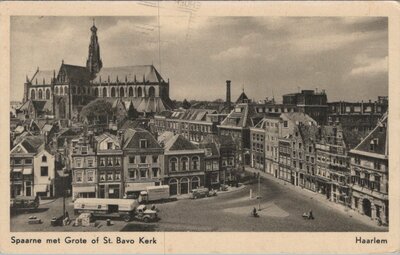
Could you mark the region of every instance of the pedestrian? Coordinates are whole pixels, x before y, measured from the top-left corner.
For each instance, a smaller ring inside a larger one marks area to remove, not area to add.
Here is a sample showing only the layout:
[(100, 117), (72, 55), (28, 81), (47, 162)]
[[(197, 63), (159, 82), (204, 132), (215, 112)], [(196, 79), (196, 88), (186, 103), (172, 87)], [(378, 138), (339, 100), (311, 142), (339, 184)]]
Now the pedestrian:
[(254, 206), (253, 211), (253, 216), (256, 216), (257, 214), (257, 210)]
[(308, 214), (309, 219), (314, 219), (312, 210), (310, 208), (309, 212), (309, 216)]
[(69, 214), (67, 210), (65, 213), (65, 218), (68, 219), (69, 219)]

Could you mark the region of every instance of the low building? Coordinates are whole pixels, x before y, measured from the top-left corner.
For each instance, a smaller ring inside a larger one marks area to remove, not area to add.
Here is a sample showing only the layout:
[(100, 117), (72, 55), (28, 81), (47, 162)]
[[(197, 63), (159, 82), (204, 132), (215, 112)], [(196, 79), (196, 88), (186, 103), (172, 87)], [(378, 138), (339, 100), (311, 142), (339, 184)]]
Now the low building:
[(388, 117), (386, 113), (378, 123), (374, 130), (371, 131), (367, 137), (353, 149), (350, 152), (351, 161), (350, 166), (351, 171), (352, 207), (355, 210), (373, 219), (378, 219), (384, 224), (389, 224), (389, 213), (388, 194), (389, 186), (388, 143)]
[(10, 155), (10, 183), (11, 197), (20, 196), (18, 195), (28, 196), (54, 197), (58, 193), (57, 189), (61, 188), (56, 186), (57, 180), (56, 182), (57, 177), (55, 165), (55, 158), (54, 154), (46, 145), (42, 136), (26, 136), (17, 144), (12, 148)]
[(178, 134), (174, 135), (160, 136), (159, 141), (164, 146), (164, 161), (165, 159), (164, 168), (164, 183), (170, 186), (170, 195), (181, 195), (190, 193), (192, 190), (205, 185), (205, 180), (204, 161), (205, 153), (204, 149), (200, 149), (182, 135)]

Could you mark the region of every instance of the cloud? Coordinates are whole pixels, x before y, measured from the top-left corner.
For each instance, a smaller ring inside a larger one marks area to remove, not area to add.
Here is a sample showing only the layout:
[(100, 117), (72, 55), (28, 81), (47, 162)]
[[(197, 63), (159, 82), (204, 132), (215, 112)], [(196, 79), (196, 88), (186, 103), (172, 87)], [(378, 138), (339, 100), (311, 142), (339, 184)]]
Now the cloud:
[(364, 55), (365, 56), (359, 56), (355, 61), (355, 62), (361, 65), (357, 67), (356, 67), (351, 70), (351, 75), (373, 75), (381, 73), (387, 73), (388, 69), (388, 59), (387, 57), (381, 58), (371, 58)]
[(239, 46), (237, 47), (233, 47), (226, 50), (222, 51), (217, 54), (211, 56), (211, 59), (223, 61), (228, 60), (248, 58), (255, 58), (260, 57), (260, 54), (252, 51), (250, 47), (244, 46)]

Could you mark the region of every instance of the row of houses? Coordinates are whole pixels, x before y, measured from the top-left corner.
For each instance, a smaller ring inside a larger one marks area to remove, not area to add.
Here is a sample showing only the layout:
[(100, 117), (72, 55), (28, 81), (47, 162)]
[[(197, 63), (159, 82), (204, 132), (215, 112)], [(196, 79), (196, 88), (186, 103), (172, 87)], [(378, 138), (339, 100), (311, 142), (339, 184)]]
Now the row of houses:
[(294, 185), (321, 194), (331, 201), (351, 208), (374, 219), (378, 218), (384, 223), (388, 224), (388, 152), (387, 129), (387, 113), (382, 116), (373, 130), (368, 132), (358, 132), (344, 128), (340, 125), (319, 125), (306, 114), (295, 112), (270, 115), (265, 116), (255, 127), (250, 128), (251, 148), (251, 166)]

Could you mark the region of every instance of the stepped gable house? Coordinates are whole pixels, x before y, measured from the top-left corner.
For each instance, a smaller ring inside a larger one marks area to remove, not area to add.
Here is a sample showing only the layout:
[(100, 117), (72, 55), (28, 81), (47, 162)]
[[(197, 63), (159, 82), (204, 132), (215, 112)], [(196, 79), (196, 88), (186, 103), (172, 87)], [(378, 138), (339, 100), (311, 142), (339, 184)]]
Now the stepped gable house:
[(169, 81), (165, 81), (153, 65), (124, 66), (120, 67), (103, 67), (103, 63), (101, 58), (96, 25), (91, 26), (91, 36), (87, 61), (86, 66), (78, 66), (66, 64), (63, 60), (57, 75), (55, 70), (51, 71), (45, 71), (38, 68), (32, 77), (26, 77), (26, 81), (24, 85), (24, 95), (22, 109), (28, 109), (27, 105), (42, 103), (46, 108), (41, 110), (43, 118), (52, 117), (59, 119), (72, 119), (77, 118), (82, 107), (97, 98), (121, 99), (134, 107), (141, 114), (149, 114), (161, 112), (172, 108), (172, 102), (169, 97)]

